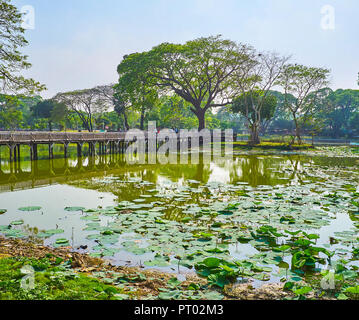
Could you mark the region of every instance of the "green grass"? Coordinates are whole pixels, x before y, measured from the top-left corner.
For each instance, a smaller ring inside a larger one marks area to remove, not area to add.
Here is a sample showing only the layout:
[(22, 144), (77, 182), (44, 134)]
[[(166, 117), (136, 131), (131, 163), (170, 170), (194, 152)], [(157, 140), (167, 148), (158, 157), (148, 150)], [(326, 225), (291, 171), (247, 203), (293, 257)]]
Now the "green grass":
[[(70, 267), (68, 263), (61, 263), (62, 259), (58, 258), (53, 262), (46, 258), (40, 260), (28, 258), (4, 258), (0, 260), (0, 300), (106, 300), (121, 299), (122, 295), (122, 291), (114, 286), (107, 285), (92, 277), (82, 274), (75, 273)], [(21, 268), (26, 265), (29, 265), (35, 269), (35, 288), (31, 290), (25, 290), (21, 288), (21, 282), (25, 275), (21, 273)]]
[(249, 145), (247, 141), (238, 141), (233, 143), (233, 147), (252, 148), (273, 149), (286, 150), (303, 150), (311, 148), (313, 148), (313, 146), (309, 144), (304, 144), (298, 145), (300, 144), (294, 144), (290, 145), (289, 143), (283, 142), (267, 142), (263, 141), (259, 144), (255, 145)]

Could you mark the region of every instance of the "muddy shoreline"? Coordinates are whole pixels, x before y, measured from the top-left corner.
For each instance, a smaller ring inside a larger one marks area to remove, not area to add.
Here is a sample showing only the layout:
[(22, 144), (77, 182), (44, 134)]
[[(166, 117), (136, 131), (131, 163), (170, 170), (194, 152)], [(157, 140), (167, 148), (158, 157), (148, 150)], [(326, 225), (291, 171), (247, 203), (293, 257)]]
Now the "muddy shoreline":
[[(136, 288), (136, 293), (133, 298), (138, 300), (147, 299), (156, 299), (163, 288), (166, 288), (168, 282), (173, 276), (173, 274), (165, 273), (155, 270), (146, 270), (136, 267), (130, 267), (114, 266), (108, 261), (103, 259), (91, 257), (87, 254), (75, 252), (71, 247), (61, 248), (52, 248), (44, 245), (40, 242), (31, 240), (12, 239), (0, 237), (0, 259), (23, 257), (39, 259), (47, 257), (51, 255), (58, 257), (66, 261), (70, 260), (72, 267), (76, 272), (85, 274), (91, 276), (97, 272), (119, 272), (130, 277), (138, 275), (140, 273), (144, 275), (149, 280), (143, 281), (135, 281), (131, 283), (131, 286)], [(227, 286), (222, 293), (225, 300), (280, 300), (293, 296), (288, 292), (283, 291), (283, 284), (269, 284), (257, 289), (254, 288), (248, 283)], [(184, 288), (194, 283), (202, 286), (206, 284), (206, 280), (194, 274), (186, 274), (186, 280), (181, 283)]]

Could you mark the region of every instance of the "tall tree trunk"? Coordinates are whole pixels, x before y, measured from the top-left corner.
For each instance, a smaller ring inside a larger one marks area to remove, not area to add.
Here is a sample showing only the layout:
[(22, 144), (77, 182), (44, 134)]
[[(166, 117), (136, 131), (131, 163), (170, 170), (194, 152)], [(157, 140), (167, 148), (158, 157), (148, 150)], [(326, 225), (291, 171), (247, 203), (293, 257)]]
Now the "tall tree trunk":
[(145, 114), (144, 116), (145, 110), (144, 106), (143, 108), (142, 106), (141, 113), (140, 128), (142, 130), (144, 130), (144, 120)]
[(198, 130), (201, 131), (203, 129), (205, 129), (205, 110), (200, 108), (198, 109), (197, 110), (196, 115), (198, 119), (199, 125)]
[(295, 114), (293, 112), (293, 117), (295, 125), (295, 136), (297, 139), (298, 144), (301, 144), (302, 143), (301, 139), (300, 130), (300, 126)]
[(128, 131), (129, 131), (130, 127), (129, 127), (127, 115), (125, 111), (123, 111), (124, 122), (125, 130)]
[(302, 144), (300, 131), (300, 127), (298, 122), (296, 118), (295, 120), (296, 130), (296, 136), (298, 144)]
[(250, 139), (249, 143), (252, 145), (255, 145), (260, 144), (259, 131), (258, 125), (255, 122), (254, 124), (250, 126), (251, 131), (250, 135)]
[(86, 129), (90, 132), (94, 131), (92, 129), (92, 123), (91, 119), (88, 119), (84, 122), (83, 122), (85, 129)]
[(48, 123), (49, 127), (49, 131), (52, 132), (52, 123), (50, 120)]

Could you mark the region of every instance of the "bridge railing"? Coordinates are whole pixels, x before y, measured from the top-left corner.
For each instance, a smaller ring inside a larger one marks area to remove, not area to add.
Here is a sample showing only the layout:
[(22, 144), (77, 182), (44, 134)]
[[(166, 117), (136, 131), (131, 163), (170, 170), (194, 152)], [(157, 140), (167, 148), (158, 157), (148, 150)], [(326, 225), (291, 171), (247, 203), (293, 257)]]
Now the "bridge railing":
[(95, 141), (118, 140), (124, 140), (126, 134), (122, 132), (90, 133), (86, 132), (34, 132), (0, 132), (0, 143), (23, 143), (60, 142), (76, 142)]

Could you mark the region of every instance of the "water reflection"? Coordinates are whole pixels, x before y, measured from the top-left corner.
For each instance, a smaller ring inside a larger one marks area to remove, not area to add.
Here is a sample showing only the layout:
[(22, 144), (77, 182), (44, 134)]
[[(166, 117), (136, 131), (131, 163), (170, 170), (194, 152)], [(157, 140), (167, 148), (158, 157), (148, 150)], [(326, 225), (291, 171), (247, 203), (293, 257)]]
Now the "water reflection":
[(199, 164), (137, 165), (128, 165), (123, 154), (92, 157), (43, 160), (33, 161), (25, 160), (15, 163), (0, 161), (0, 191), (5, 191), (31, 188), (48, 185), (65, 183), (77, 180), (89, 179), (93, 177), (113, 175), (121, 176), (125, 179), (129, 176), (134, 176), (157, 184), (159, 179), (166, 178), (179, 184), (183, 183), (188, 180), (195, 180), (202, 183), (217, 182), (234, 184), (240, 182), (244, 182), (254, 187), (261, 185), (271, 185), (301, 183), (308, 178), (305, 173), (305, 167), (315, 165), (337, 166), (342, 165), (353, 165), (352, 161), (340, 159), (331, 159), (319, 157), (314, 158), (298, 155), (277, 156), (263, 155), (242, 155), (236, 156), (232, 159), (217, 159), (209, 164), (205, 164), (201, 158)]
[[(142, 200), (148, 203), (156, 203), (165, 208), (163, 212), (163, 219), (181, 221), (187, 214), (187, 204), (199, 204), (197, 208), (206, 206), (210, 200), (224, 201), (229, 192), (241, 192), (235, 184), (244, 184), (254, 187), (272, 185), (304, 184), (311, 180), (325, 179), (319, 176), (321, 168), (329, 167), (334, 170), (343, 166), (353, 169), (357, 164), (355, 159), (312, 157), (296, 154), (287, 155), (255, 154), (236, 155), (233, 159), (218, 159), (206, 165), (200, 157), (200, 164), (136, 165), (126, 165), (124, 155), (119, 155), (46, 160), (31, 162), (25, 159), (18, 163), (1, 162), (0, 171), (0, 198), (1, 208), (6, 208), (8, 212), (0, 216), (0, 225), (6, 225), (15, 220), (24, 220), (23, 228), (30, 234), (36, 234), (41, 231), (58, 228), (66, 230), (61, 236), (70, 239), (73, 246), (92, 244), (87, 238), (89, 232), (85, 231), (88, 221), (81, 219), (84, 212), (68, 212), (64, 208), (74, 206), (89, 208), (105, 208), (109, 206), (116, 206), (119, 201), (126, 201)], [(334, 223), (323, 231), (322, 237), (327, 237), (335, 231), (342, 231), (350, 229), (350, 222), (358, 219), (358, 212), (350, 211), (346, 218)], [(245, 254), (258, 252), (249, 246), (237, 244), (229, 247), (232, 256), (240, 259)], [(174, 190), (175, 196), (171, 198), (151, 196), (151, 189)], [(224, 191), (222, 197), (215, 198), (216, 182), (233, 186), (232, 191)], [(122, 252), (117, 261), (129, 260), (135, 263), (145, 258)], [(30, 205), (40, 206), (42, 210), (34, 213), (20, 212), (18, 208)], [(102, 215), (100, 223), (105, 227), (114, 217)], [(197, 226), (207, 227), (212, 221), (198, 219)], [(319, 171), (311, 175), (307, 173), (311, 167), (318, 167)], [(51, 244), (54, 238), (46, 239), (45, 244)], [(123, 234), (121, 240), (126, 240), (127, 234)], [(34, 187), (43, 187), (34, 191)], [(10, 190), (20, 191), (4, 193)], [(145, 201), (140, 197), (146, 195)], [(123, 214), (128, 215), (131, 210)], [(346, 170), (340, 170), (341, 174)]]

